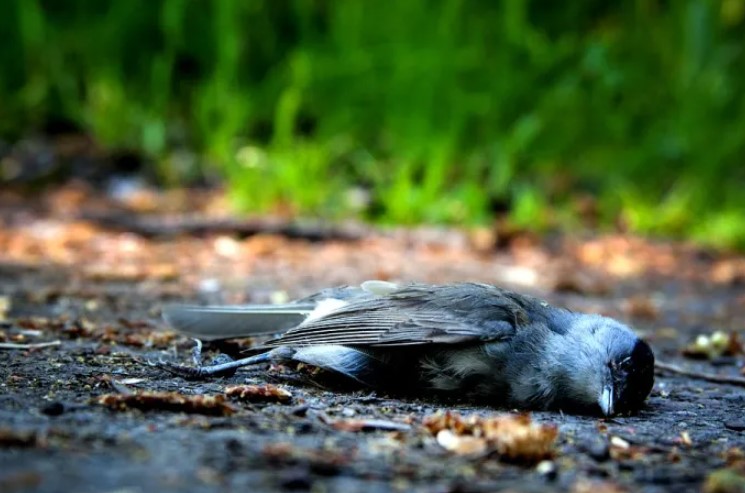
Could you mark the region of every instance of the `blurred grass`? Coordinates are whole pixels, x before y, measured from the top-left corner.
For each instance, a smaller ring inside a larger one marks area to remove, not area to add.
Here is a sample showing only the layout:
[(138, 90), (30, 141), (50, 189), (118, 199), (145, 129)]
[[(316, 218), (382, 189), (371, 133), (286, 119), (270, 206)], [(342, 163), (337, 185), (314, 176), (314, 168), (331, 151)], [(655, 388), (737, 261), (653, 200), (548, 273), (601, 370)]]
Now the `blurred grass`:
[(284, 2), (253, 0), (71, 0), (65, 1), (7, 0), (0, 24), (7, 42), (0, 44), (0, 135), (12, 141), (62, 120), (90, 133), (107, 148), (141, 151), (164, 184), (180, 184), (205, 176), (225, 179), (237, 205), (248, 211), (276, 210), (341, 217), (353, 214), (384, 222), (487, 223), (504, 210), (517, 225), (539, 230), (555, 227), (578, 227), (589, 216), (601, 226), (682, 237), (722, 246), (745, 247), (745, 0), (638, 0), (614, 4), (599, 0), (580, 0), (561, 6), (535, 1), (410, 0), (399, 2), (297, 0)]

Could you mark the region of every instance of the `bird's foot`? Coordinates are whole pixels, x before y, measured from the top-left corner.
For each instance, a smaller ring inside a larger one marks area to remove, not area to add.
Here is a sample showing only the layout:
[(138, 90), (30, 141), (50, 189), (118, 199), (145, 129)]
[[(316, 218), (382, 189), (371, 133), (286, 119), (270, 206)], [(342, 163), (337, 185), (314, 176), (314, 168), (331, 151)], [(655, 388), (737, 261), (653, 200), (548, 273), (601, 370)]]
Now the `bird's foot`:
[(209, 365), (202, 365), (202, 342), (198, 339), (194, 339), (195, 345), (192, 351), (192, 359), (195, 366), (190, 366), (177, 364), (161, 359), (156, 362), (148, 361), (150, 365), (188, 379), (200, 379), (208, 377), (230, 377), (235, 374), (239, 366), (234, 365), (235, 361), (229, 356), (225, 354), (220, 354), (213, 359)]
[(201, 379), (211, 377), (230, 377), (234, 375), (237, 369), (246, 366), (268, 362), (272, 361), (275, 358), (284, 356), (287, 351), (280, 348), (264, 353), (259, 354), (237, 360), (235, 360), (224, 354), (220, 354), (212, 361), (210, 365), (203, 366), (201, 354), (202, 345), (201, 341), (195, 339), (196, 344), (192, 351), (192, 357), (195, 366), (191, 366), (181, 365), (162, 360), (155, 362), (149, 362), (150, 365), (164, 370), (179, 376), (190, 379)]

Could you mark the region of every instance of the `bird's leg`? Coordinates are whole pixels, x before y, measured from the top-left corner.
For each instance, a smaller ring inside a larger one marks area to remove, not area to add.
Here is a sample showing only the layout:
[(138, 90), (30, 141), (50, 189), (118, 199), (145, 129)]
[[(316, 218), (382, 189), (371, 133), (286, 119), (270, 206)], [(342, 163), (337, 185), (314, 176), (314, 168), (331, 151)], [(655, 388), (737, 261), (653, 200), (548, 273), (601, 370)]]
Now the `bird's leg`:
[(155, 366), (182, 377), (196, 379), (210, 377), (228, 377), (233, 376), (238, 368), (246, 366), (272, 361), (271, 351), (249, 357), (205, 366), (197, 366), (193, 367), (189, 366), (176, 364), (165, 361), (159, 361)]
[(251, 365), (274, 361), (290, 359), (295, 352), (289, 348), (281, 347), (259, 354), (237, 360), (232, 360), (226, 355), (220, 355), (209, 365), (203, 366), (201, 360), (201, 353), (202, 345), (201, 341), (195, 339), (196, 344), (192, 351), (192, 356), (195, 366), (193, 367), (176, 364), (162, 360), (150, 364), (184, 378), (196, 379), (210, 377), (228, 377), (233, 376), (238, 368)]

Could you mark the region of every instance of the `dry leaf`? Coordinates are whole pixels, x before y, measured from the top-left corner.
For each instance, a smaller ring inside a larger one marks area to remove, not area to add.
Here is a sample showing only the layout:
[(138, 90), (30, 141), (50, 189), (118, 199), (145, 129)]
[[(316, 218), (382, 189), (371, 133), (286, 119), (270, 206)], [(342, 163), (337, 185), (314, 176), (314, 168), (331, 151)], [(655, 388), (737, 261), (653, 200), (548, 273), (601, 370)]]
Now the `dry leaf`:
[(550, 425), (533, 423), (529, 415), (504, 415), (486, 418), (474, 415), (465, 418), (456, 413), (446, 412), (427, 417), (424, 421), (424, 425), (437, 439), (441, 446), (454, 452), (469, 455), (478, 451), (483, 447), (483, 451), (494, 452), (501, 458), (511, 461), (533, 463), (555, 456), (554, 444), (558, 436), (558, 428), (554, 425)]
[(249, 402), (289, 402), (292, 398), (292, 394), (286, 390), (271, 384), (263, 385), (240, 385), (228, 386), (224, 392), (227, 397)]
[(486, 453), (488, 444), (486, 440), (482, 437), (477, 437), (470, 435), (459, 435), (448, 429), (443, 429), (438, 432), (436, 436), (438, 444), (447, 450), (455, 453), (459, 455), (480, 455)]
[(745, 475), (735, 470), (728, 468), (724, 468), (712, 472), (708, 475), (703, 487), (704, 493), (742, 493), (745, 489)]
[(609, 451), (612, 459), (617, 460), (639, 460), (646, 456), (649, 452), (648, 448), (640, 446), (633, 445), (624, 439), (618, 436), (612, 436), (610, 439), (610, 447)]
[(222, 395), (207, 396), (203, 395), (185, 395), (174, 392), (153, 392), (147, 391), (129, 394), (104, 394), (95, 399), (96, 403), (117, 411), (125, 411), (131, 409), (137, 409), (143, 411), (157, 410), (210, 415), (227, 416), (233, 414), (236, 409), (226, 402), (226, 398)]

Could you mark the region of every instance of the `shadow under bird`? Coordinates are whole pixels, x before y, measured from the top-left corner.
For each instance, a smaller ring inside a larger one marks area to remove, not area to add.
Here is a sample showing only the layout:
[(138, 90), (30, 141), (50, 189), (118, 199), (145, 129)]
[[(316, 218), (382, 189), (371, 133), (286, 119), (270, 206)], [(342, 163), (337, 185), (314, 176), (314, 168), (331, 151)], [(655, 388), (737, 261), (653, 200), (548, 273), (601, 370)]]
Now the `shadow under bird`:
[(408, 388), (482, 400), (500, 406), (523, 409), (549, 409), (609, 416), (638, 410), (652, 389), (654, 378), (654, 357), (651, 348), (628, 327), (612, 318), (555, 307), (542, 300), (486, 284), (466, 283), (439, 285), (412, 284), (400, 285), (379, 281), (367, 281), (359, 287), (332, 288), (286, 305), (206, 306), (171, 306), (164, 310), (165, 319), (177, 330), (205, 341), (281, 333), (278, 337), (250, 350), (254, 355), (225, 363), (201, 367), (197, 353), (195, 368), (162, 362), (158, 366), (187, 377), (222, 375), (244, 366), (269, 362), (300, 362), (337, 372), (366, 386), (379, 389)]

